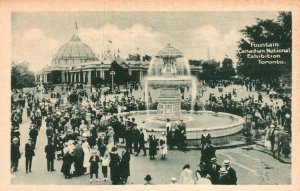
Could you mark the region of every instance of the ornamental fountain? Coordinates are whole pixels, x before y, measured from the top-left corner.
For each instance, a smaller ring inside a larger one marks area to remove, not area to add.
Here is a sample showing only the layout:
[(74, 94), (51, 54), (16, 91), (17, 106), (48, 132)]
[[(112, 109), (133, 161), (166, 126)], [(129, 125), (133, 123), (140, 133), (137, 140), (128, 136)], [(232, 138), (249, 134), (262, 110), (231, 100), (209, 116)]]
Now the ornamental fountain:
[[(186, 134), (187, 140), (199, 140), (205, 128), (209, 132), (214, 139), (222, 139), (237, 133), (242, 130), (244, 122), (244, 118), (234, 115), (220, 112), (216, 113), (211, 111), (193, 111), (193, 108), (197, 92), (197, 79), (190, 74), (190, 67), (182, 52), (181, 52), (169, 44), (166, 47), (159, 51), (156, 57), (151, 62), (148, 69), (148, 73), (144, 80), (145, 101), (147, 106), (147, 111), (132, 111), (129, 113), (121, 113), (120, 116), (131, 116), (135, 118), (137, 123), (140, 124), (144, 121), (146, 121), (146, 127), (147, 131), (151, 131), (158, 136), (165, 130), (165, 124), (167, 119), (170, 119), (173, 124), (182, 119), (187, 125)], [(181, 103), (183, 99), (180, 89), (183, 87), (187, 90), (185, 91), (190, 94), (191, 110), (187, 111), (181, 109)], [(155, 102), (157, 103), (157, 109), (153, 110), (150, 106)]]
[[(145, 96), (146, 104), (149, 105), (149, 87), (154, 87), (156, 86), (160, 88), (159, 96), (157, 100), (158, 102), (157, 111), (158, 111), (156, 119), (166, 121), (166, 119), (170, 119), (172, 121), (181, 120), (181, 95), (179, 90), (181, 86), (192, 85), (192, 90), (196, 90), (196, 78), (190, 75), (190, 71), (189, 66), (187, 62), (183, 62), (179, 63), (175, 61), (179, 58), (183, 58), (183, 54), (178, 50), (168, 44), (165, 48), (158, 52), (156, 58), (161, 60), (163, 62), (162, 66), (152, 61), (148, 70), (148, 76), (144, 78), (145, 84)], [(195, 100), (196, 95), (196, 91), (191, 91), (192, 100)]]

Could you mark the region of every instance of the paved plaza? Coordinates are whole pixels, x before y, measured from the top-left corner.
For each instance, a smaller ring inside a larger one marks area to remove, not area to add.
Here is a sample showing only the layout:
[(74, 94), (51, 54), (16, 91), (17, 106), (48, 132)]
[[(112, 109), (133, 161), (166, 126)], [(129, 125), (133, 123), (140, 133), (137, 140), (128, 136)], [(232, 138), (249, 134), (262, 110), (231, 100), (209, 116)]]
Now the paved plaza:
[(103, 185), (168, 185), (175, 182), (179, 184), (224, 185), (285, 185), (289, 187), (292, 183), (292, 167), (297, 164), (293, 160), (297, 155), (292, 146), (292, 136), (295, 137), (292, 125), (296, 120), (292, 98), (292, 11), (245, 11), (241, 12), (229, 11), (137, 11), (110, 11), (109, 4), (104, 3), (104, 9), (100, 11), (31, 12), (12, 11), (9, 18), (11, 38), (10, 113), (10, 180), (13, 187), (38, 186), (58, 186)]
[[(256, 145), (251, 145), (247, 147), (239, 147), (228, 149), (223, 149), (215, 151), (220, 165), (221, 165), (224, 159), (230, 159), (232, 166), (236, 171), (239, 185), (256, 184), (260, 185), (267, 184), (291, 184), (291, 164), (283, 163), (275, 159), (269, 154), (265, 150), (262, 146)], [(156, 160), (150, 160), (148, 156), (137, 156), (131, 155), (130, 166), (130, 176), (127, 184), (144, 184), (144, 178), (146, 174), (151, 174), (154, 184), (169, 184), (171, 177), (175, 177), (179, 179), (182, 168), (185, 164), (190, 164), (193, 171), (197, 170), (201, 154), (199, 150), (190, 150), (185, 153), (178, 150), (168, 150), (167, 160), (160, 160), (158, 154)], [(47, 167), (44, 149), (47, 142), (45, 122), (44, 121), (40, 130), (35, 151), (36, 155), (33, 159), (32, 173), (25, 174), (25, 158), (23, 154), (19, 162), (19, 170), (15, 174), (15, 178), (11, 179), (13, 184), (61, 184), (72, 185), (76, 184), (85, 185), (89, 185), (89, 175), (83, 175), (79, 177), (75, 177), (70, 179), (65, 179), (63, 174), (60, 171), (63, 162), (55, 159), (55, 172), (47, 172)], [(24, 154), (24, 146), (27, 141), (29, 131), (30, 119), (26, 117), (26, 112), (23, 113), (23, 122), (20, 126), (21, 140), (21, 145), (20, 149)], [(236, 86), (226, 87), (223, 93), (230, 91), (236, 87), (238, 94), (238, 99), (250, 95), (257, 96), (257, 92), (247, 92)], [(218, 95), (217, 89), (212, 89), (208, 88), (204, 95), (204, 100), (206, 100), (209, 93), (213, 92)], [(99, 171), (101, 182), (98, 183), (94, 182), (91, 184), (111, 185), (110, 181), (102, 182), (103, 176)], [(134, 91), (134, 96), (139, 97), (143, 94), (141, 91)], [(269, 102), (268, 98), (264, 96), (265, 101)], [(117, 150), (121, 153), (122, 149)], [(57, 91), (61, 88), (57, 87)], [(194, 175), (194, 180), (197, 180)]]

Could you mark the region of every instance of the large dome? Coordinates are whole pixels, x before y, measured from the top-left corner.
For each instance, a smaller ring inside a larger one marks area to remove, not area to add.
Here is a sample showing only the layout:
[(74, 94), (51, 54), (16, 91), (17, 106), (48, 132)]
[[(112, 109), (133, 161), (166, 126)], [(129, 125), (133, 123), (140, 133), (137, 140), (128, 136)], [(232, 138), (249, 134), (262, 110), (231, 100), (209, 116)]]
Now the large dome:
[(81, 42), (80, 38), (76, 35), (78, 34), (74, 34), (70, 40), (70, 41), (66, 43), (59, 49), (55, 55), (56, 64), (65, 64), (80, 63), (85, 62), (98, 60), (93, 51), (89, 46)]

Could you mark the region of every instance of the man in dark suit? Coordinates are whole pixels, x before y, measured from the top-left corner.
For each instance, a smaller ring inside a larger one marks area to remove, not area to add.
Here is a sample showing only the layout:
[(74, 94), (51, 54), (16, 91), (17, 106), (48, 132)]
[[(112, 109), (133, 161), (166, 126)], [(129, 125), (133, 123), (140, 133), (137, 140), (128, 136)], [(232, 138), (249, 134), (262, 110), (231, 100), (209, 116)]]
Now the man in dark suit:
[(211, 145), (211, 141), (209, 140), (207, 140), (207, 142), (202, 151), (200, 152), (202, 153), (200, 161), (202, 162), (206, 162), (204, 163), (209, 164), (212, 158), (216, 157), (215, 152), (215, 148)]
[(136, 124), (134, 124), (134, 127), (132, 131), (132, 136), (134, 147), (134, 152), (136, 153), (135, 156), (138, 156), (139, 150), (139, 141), (140, 133), (138, 129)]
[(99, 152), (101, 157), (105, 157), (104, 156), (106, 150), (106, 146), (104, 138), (105, 140), (105, 133), (100, 133), (99, 137), (97, 141), (97, 144)]
[(201, 141), (202, 149), (203, 149), (208, 140), (212, 139), (211, 138), (211, 136), (207, 131), (207, 129), (205, 129), (204, 128), (203, 133), (201, 136)]
[(227, 172), (225, 167), (222, 167), (219, 172), (220, 172), (219, 177), (216, 184), (221, 185), (228, 185), (232, 184), (230, 182), (230, 177), (228, 175), (228, 170)]
[(222, 167), (218, 164), (217, 163), (217, 158), (213, 157), (215, 158), (211, 158), (211, 162), (208, 168), (208, 174), (210, 175), (212, 184), (217, 184), (217, 182), (219, 178), (219, 172), (221, 168)]
[(117, 148), (115, 147), (113, 147), (110, 153), (110, 161), (109, 165), (110, 169), (110, 173), (112, 184), (115, 185), (119, 183), (119, 173), (118, 169), (120, 160), (120, 156), (118, 155)]
[(31, 170), (32, 164), (32, 159), (34, 155), (35, 157), (34, 147), (32, 141), (32, 140), (30, 137), (28, 140), (28, 144), (27, 142), (25, 146), (25, 150), (26, 166), (26, 173), (27, 173), (29, 172), (27, 171), (32, 172)]
[(46, 126), (47, 127), (51, 124), (49, 123), (53, 123), (53, 119), (51, 115), (49, 114), (48, 113), (46, 120), (45, 118)]
[(54, 141), (50, 141), (49, 140), (48, 145), (45, 146), (45, 150), (47, 162), (47, 168), (48, 172), (55, 171), (54, 167), (55, 151), (56, 151), (55, 146), (53, 142)]
[(18, 167), (18, 162), (21, 156), (21, 154), (19, 148), (19, 144), (18, 146), (19, 139), (17, 138), (13, 138), (13, 140), (11, 146), (11, 170), (14, 172), (16, 172)]
[(139, 144), (138, 155), (140, 151), (143, 150), (144, 154), (143, 156), (146, 156), (145, 141), (143, 130), (141, 127), (139, 135)]
[(83, 174), (83, 167), (84, 153), (82, 147), (80, 143), (76, 141), (75, 143), (74, 141), (75, 148), (73, 152), (74, 154), (74, 160), (75, 176), (79, 176)]
[(52, 126), (50, 125), (46, 127), (46, 134), (48, 141), (48, 142), (53, 140), (54, 130)]
[(128, 149), (131, 155), (132, 153), (132, 148), (133, 138), (132, 136), (133, 124), (129, 119), (129, 117), (126, 123), (126, 130), (125, 135), (126, 145), (126, 149)]
[(230, 165), (230, 161), (228, 160), (224, 160), (224, 162), (223, 163), (227, 171), (227, 175), (229, 179), (229, 184), (232, 185), (236, 185), (237, 183), (237, 179), (236, 172)]
[(29, 136), (30, 136), (33, 147), (35, 148), (36, 143), (38, 134), (38, 129), (36, 125), (32, 125), (30, 131), (29, 132)]

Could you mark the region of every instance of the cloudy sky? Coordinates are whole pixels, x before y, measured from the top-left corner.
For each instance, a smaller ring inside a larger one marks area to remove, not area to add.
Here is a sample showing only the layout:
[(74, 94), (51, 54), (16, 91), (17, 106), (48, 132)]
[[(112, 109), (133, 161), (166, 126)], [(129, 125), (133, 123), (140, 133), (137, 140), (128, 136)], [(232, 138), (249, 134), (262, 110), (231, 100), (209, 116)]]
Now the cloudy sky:
[[(187, 59), (207, 59), (209, 49), (210, 57), (220, 61), (227, 55), (235, 61), (235, 54), (237, 42), (241, 37), (239, 30), (243, 29), (245, 26), (255, 24), (256, 18), (267, 19), (276, 19), (278, 12), (39, 12), (13, 12), (12, 17), (12, 59), (19, 62), (26, 61), (30, 63), (30, 70), (37, 71), (50, 64), (52, 57), (63, 44), (69, 41), (75, 30), (75, 20), (77, 21), (81, 40), (88, 45), (94, 50), (95, 54), (101, 56), (102, 52), (109, 47), (112, 52), (116, 52), (120, 49), (120, 55), (125, 58), (131, 53), (136, 53), (154, 55), (168, 43), (183, 52)], [(109, 39), (113, 44), (107, 43)]]

